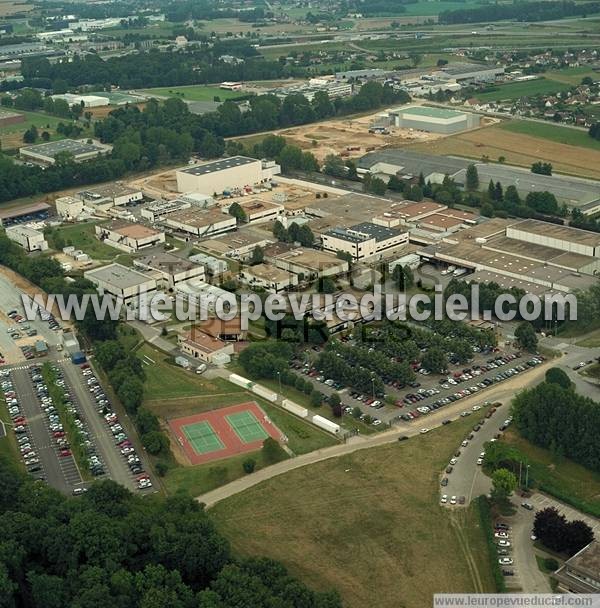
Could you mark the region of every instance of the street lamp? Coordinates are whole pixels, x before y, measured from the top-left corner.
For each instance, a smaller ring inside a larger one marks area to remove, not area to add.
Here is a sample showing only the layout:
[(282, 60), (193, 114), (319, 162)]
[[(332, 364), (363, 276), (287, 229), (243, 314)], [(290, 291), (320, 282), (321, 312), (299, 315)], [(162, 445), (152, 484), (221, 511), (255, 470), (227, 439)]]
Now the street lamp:
[(374, 401), (375, 399), (375, 378), (373, 377), (371, 378), (372, 388), (372, 395)]
[(280, 396), (282, 393), (281, 376), (281, 372), (279, 371), (275, 372), (277, 373), (279, 384), (279, 390)]
[(528, 482), (529, 470), (530, 466), (528, 463), (526, 466), (526, 478), (525, 482), (526, 490), (528, 490)]

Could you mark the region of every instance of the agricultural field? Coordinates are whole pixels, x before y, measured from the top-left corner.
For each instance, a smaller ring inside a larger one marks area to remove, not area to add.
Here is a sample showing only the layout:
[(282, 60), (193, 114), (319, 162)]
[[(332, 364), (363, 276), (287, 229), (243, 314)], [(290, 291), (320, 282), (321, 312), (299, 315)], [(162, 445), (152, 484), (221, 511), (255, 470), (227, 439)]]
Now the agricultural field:
[(483, 102), (489, 102), (514, 99), (531, 96), (552, 94), (568, 90), (572, 86), (564, 82), (561, 82), (547, 78), (539, 78), (541, 79), (519, 82), (513, 82), (506, 84), (498, 85), (495, 90), (476, 94), (476, 98)]
[(34, 9), (34, 4), (28, 4), (27, 2), (23, 2), (8, 0), (2, 0), (0, 3), (0, 18), (2, 18), (22, 13), (26, 13)]
[(190, 86), (170, 87), (147, 89), (139, 92), (149, 96), (168, 97), (179, 97), (188, 101), (213, 101), (216, 96), (222, 101), (229, 99), (235, 99), (245, 95), (244, 92), (223, 90), (216, 86), (192, 85)]
[(293, 575), (321, 590), (338, 589), (346, 607), (357, 608), (372, 605), (372, 598), (377, 597), (378, 608), (420, 608), (430, 604), (433, 592), (491, 592), (495, 590), (488, 567), (487, 550), (476, 507), (452, 511), (439, 508), (438, 477), (470, 424), (462, 420), (423, 436), (307, 466), (273, 478), (218, 504), (211, 509), (212, 517), (240, 555), (263, 555), (283, 561)]
[(551, 70), (546, 72), (546, 76), (552, 80), (565, 83), (574, 86), (581, 84), (581, 80), (586, 77), (590, 77), (594, 80), (600, 80), (600, 73), (591, 69), (590, 67), (582, 66), (583, 67), (570, 68), (559, 70)]
[(578, 176), (600, 179), (600, 150), (587, 148), (584, 155), (580, 147), (552, 141), (548, 139), (512, 132), (500, 125), (479, 129), (427, 143), (412, 144), (409, 148), (430, 154), (445, 155), (453, 155), (480, 160), (486, 157), (496, 163), (502, 156), (507, 164), (530, 167), (532, 163), (540, 160), (552, 163), (555, 171)]
[(600, 141), (596, 140), (589, 136), (586, 130), (583, 130), (560, 126), (550, 123), (537, 122), (520, 120), (503, 122), (500, 126), (500, 128), (511, 132), (544, 139), (558, 143), (573, 146), (588, 148), (595, 150), (600, 150)]

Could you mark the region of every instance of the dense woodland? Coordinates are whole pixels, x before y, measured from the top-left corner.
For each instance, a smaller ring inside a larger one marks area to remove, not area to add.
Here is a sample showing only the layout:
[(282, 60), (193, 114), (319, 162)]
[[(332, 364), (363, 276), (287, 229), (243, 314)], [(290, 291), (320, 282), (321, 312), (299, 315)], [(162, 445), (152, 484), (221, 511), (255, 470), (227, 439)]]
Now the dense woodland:
[(555, 383), (544, 382), (536, 387), (525, 391), (517, 395), (513, 402), (512, 409), (514, 421), (522, 436), (534, 444), (550, 450), (554, 453), (565, 456), (594, 471), (600, 472), (600, 445), (597, 440), (600, 433), (600, 405), (592, 400), (578, 394), (570, 388), (566, 389)]
[(2, 529), (0, 544), (0, 605), (4, 608), (106, 608), (110, 606), (124, 606), (146, 608), (238, 608), (244, 606), (255, 608), (340, 608), (341, 603), (336, 593), (315, 593), (289, 576), (281, 564), (265, 559), (235, 559), (228, 543), (216, 530), (209, 517), (195, 500), (181, 494), (166, 499), (136, 496), (112, 481), (96, 482), (81, 498), (66, 498), (44, 484), (24, 477), (3, 460), (0, 464), (0, 525)]

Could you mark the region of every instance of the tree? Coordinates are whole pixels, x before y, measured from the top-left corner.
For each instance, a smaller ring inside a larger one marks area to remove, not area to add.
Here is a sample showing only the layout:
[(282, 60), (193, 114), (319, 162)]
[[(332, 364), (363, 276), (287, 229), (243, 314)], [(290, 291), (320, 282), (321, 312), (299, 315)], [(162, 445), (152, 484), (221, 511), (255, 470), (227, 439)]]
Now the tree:
[(553, 383), (558, 385), (565, 389), (569, 389), (573, 386), (567, 374), (561, 369), (557, 367), (553, 367), (546, 371), (545, 378), (546, 382)]
[(521, 347), (531, 352), (535, 352), (537, 350), (538, 340), (535, 330), (532, 324), (528, 322), (522, 322), (517, 327), (515, 331), (515, 335)]
[(487, 217), (494, 217), (495, 212), (493, 207), (491, 203), (485, 202), (481, 207), (480, 211), (482, 216)]
[(150, 454), (155, 455), (162, 453), (167, 452), (169, 448), (169, 440), (166, 434), (158, 430), (154, 430), (142, 435), (141, 439), (144, 447)]
[(479, 178), (477, 169), (474, 164), (470, 164), (467, 168), (466, 173), (466, 189), (470, 191), (475, 191), (479, 189)]
[(253, 250), (250, 262), (251, 265), (255, 265), (262, 264), (264, 260), (264, 249), (258, 245), (256, 245)]
[(337, 407), (335, 406), (340, 406), (341, 402), (341, 400), (338, 394), (336, 393), (332, 393), (329, 398), (329, 403), (332, 408)]
[(37, 128), (33, 125), (23, 133), (23, 142), (26, 143), (35, 143), (39, 137)]
[(536, 174), (547, 175), (552, 175), (553, 168), (551, 163), (547, 163), (539, 161), (532, 164), (531, 168), (531, 172)]
[(235, 202), (230, 205), (228, 213), (232, 216), (235, 217), (238, 222), (243, 223), (247, 222), (247, 216), (244, 210), (239, 203)]
[(594, 540), (594, 533), (591, 527), (585, 522), (581, 520), (573, 520), (567, 524), (567, 528), (565, 536), (565, 550), (567, 554), (571, 556), (574, 555), (589, 544)]
[(517, 477), (511, 472), (504, 468), (497, 468), (492, 474), (492, 489), (491, 494), (494, 501), (498, 503), (506, 501), (508, 498), (514, 491), (517, 487)]
[(271, 437), (269, 437), (263, 441), (262, 452), (264, 458), (266, 463), (273, 464), (287, 458), (287, 454), (276, 440)]
[(421, 363), (424, 368), (433, 373), (439, 373), (447, 368), (448, 362), (445, 352), (440, 347), (430, 347), (423, 357)]
[(325, 294), (331, 294), (335, 293), (336, 289), (336, 286), (334, 281), (329, 277), (326, 277), (322, 279), (321, 288), (321, 292)]
[(253, 458), (249, 458), (243, 461), (243, 469), (246, 474), (249, 474), (255, 471), (256, 462)]
[(339, 156), (334, 154), (330, 154), (325, 157), (323, 168), (323, 173), (336, 177), (344, 177), (347, 171), (343, 159)]
[(320, 407), (322, 404), (322, 395), (319, 391), (315, 390), (314, 390), (310, 393), (309, 397), (311, 406), (316, 407)]

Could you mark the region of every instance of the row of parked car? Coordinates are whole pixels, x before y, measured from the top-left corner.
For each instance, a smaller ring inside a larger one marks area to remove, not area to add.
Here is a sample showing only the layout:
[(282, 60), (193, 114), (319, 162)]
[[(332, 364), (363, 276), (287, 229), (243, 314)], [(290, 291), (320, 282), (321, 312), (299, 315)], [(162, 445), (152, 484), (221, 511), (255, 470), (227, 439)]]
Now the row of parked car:
[(96, 403), (96, 408), (98, 412), (103, 418), (113, 436), (116, 445), (121, 455), (125, 460), (129, 469), (134, 476), (138, 489), (142, 490), (151, 488), (152, 484), (149, 475), (145, 472), (140, 458), (132, 444), (112, 407), (110, 401), (88, 363), (85, 363), (80, 366), (82, 375), (87, 384), (88, 388), (92, 397)]
[[(66, 383), (62, 369), (58, 365), (54, 365), (55, 382), (63, 391), (63, 403), (68, 413), (72, 416), (74, 424), (78, 431), (78, 436), (86, 455), (88, 467), (93, 476), (102, 476), (105, 472), (105, 466), (101, 459), (96, 447), (93, 442), (86, 422), (80, 411), (80, 406), (74, 393)], [(44, 410), (48, 417), (51, 431), (59, 449), (59, 456), (67, 456), (71, 454), (69, 445), (63, 429), (59, 415), (51, 398), (46, 396), (42, 400)], [(37, 382), (37, 386), (46, 387), (40, 374), (31, 377), (33, 381)], [(47, 387), (44, 392), (47, 395)]]
[(502, 572), (504, 576), (514, 576), (514, 570), (505, 567), (513, 565), (513, 559), (510, 554), (512, 547), (510, 537), (510, 526), (504, 523), (497, 522), (494, 527), (494, 539), (496, 543), (496, 549), (498, 556), (498, 563), (503, 567)]
[(2, 379), (0, 384), (6, 400), (9, 414), (13, 424), (13, 430), (16, 435), (18, 445), (21, 456), (28, 472), (38, 478), (43, 479), (44, 476), (39, 457), (35, 450), (35, 445), (28, 428), (26, 417), (24, 416), (18, 396), (14, 389), (13, 380), (11, 376), (11, 372), (7, 370), (3, 370), (0, 374)]

